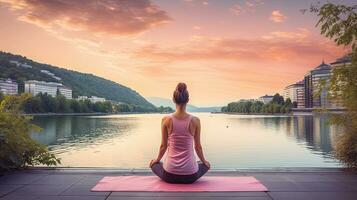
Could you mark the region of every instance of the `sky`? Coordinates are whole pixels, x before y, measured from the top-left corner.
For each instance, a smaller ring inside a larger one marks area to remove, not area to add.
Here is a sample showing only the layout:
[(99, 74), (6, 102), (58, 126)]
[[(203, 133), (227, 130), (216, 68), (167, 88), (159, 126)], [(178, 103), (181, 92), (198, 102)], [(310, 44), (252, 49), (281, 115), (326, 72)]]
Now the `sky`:
[[(173, 90), (178, 82), (186, 82), (190, 93), (190, 103), (199, 106), (217, 106), (241, 99), (257, 97), (282, 91), (285, 86), (301, 80), (306, 73), (324, 61), (328, 63), (344, 55), (346, 49), (337, 46), (330, 40), (320, 35), (319, 28), (315, 26), (318, 19), (315, 14), (301, 11), (309, 8), (313, 0), (137, 0), (0, 0), (0, 50), (25, 56), (36, 61), (103, 77), (132, 88), (145, 97), (154, 97), (171, 98)], [(338, 1), (333, 2), (351, 5), (355, 1), (351, 0)]]

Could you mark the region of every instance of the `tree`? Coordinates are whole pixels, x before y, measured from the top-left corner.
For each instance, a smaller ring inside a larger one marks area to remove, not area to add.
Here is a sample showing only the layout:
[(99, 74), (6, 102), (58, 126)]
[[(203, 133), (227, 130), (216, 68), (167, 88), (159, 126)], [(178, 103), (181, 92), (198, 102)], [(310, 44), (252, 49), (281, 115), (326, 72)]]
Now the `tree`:
[(29, 133), (31, 130), (40, 128), (30, 123), (30, 117), (21, 115), (23, 107), (23, 103), (31, 96), (27, 94), (24, 94), (20, 96), (6, 96), (0, 105), (0, 170), (4, 170), (21, 168), (30, 165), (35, 165), (39, 164), (48, 165), (55, 165), (61, 162), (54, 154), (49, 153), (46, 147), (30, 138)]
[(127, 104), (119, 104), (114, 106), (115, 112), (119, 112), (117, 113), (124, 112), (130, 112), (131, 110), (130, 111), (130, 106)]
[(64, 113), (71, 112), (69, 103), (66, 98), (66, 97), (62, 95), (59, 93), (55, 98), (55, 107), (54, 111), (57, 113)]
[(332, 4), (334, 3), (327, 3), (321, 6), (317, 5), (311, 6), (310, 11), (317, 14), (319, 19), (316, 25), (321, 28), (321, 34), (331, 39), (333, 39), (338, 46), (344, 46), (350, 48), (351, 52), (350, 54), (352, 61), (350, 65), (335, 68), (328, 88), (330, 93), (329, 98), (335, 101), (341, 101), (343, 105), (347, 110), (346, 114), (335, 116), (332, 120), (332, 122), (339, 125), (342, 129), (343, 133), (339, 138), (336, 147), (336, 155), (347, 167), (357, 168), (357, 41), (356, 43), (357, 35), (357, 5), (351, 6)]
[(56, 108), (56, 103), (54, 98), (46, 93), (44, 94), (40, 93), (39, 95), (38, 93), (39, 98), (41, 98), (41, 106), (43, 109), (43, 111), (48, 113), (49, 112), (55, 112)]
[(264, 103), (260, 101), (256, 101), (252, 104), (251, 108), (251, 112), (254, 113), (260, 113), (262, 112), (262, 108), (264, 104)]
[(228, 110), (227, 106), (223, 106), (221, 109), (221, 112), (228, 112)]
[(293, 103), (292, 103), (290, 98), (287, 98), (283, 107), (284, 107), (282, 111), (282, 113), (290, 113), (292, 108), (293, 108), (294, 104), (293, 106)]
[(69, 105), (70, 105), (70, 109), (75, 113), (80, 113), (81, 111), (81, 106), (79, 102), (79, 101), (71, 99)]
[(298, 105), (296, 101), (294, 101), (293, 104), (293, 108), (297, 108)]
[(278, 104), (282, 105), (283, 103), (284, 105), (284, 98), (278, 93), (276, 93), (273, 97), (272, 102)]
[(159, 111), (159, 112), (164, 113), (171, 113), (175, 111), (170, 107), (167, 107), (161, 106), (157, 108)]
[(43, 111), (41, 100), (42, 99), (38, 96), (34, 96), (36, 97), (29, 97), (24, 103), (24, 111), (27, 113), (42, 113)]

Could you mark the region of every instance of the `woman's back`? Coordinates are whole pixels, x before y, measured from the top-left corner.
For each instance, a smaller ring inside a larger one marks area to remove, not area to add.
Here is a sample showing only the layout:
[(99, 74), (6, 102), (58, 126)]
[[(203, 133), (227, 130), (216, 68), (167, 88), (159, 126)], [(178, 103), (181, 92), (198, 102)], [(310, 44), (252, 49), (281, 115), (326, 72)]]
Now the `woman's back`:
[(170, 120), (171, 118), (172, 124), (171, 133), (168, 134), (168, 148), (165, 161), (163, 166), (166, 171), (174, 174), (185, 175), (195, 174), (198, 170), (198, 165), (195, 157), (193, 145), (194, 143), (194, 138), (190, 131), (190, 123), (193, 116), (189, 115), (183, 119), (177, 119), (174, 115), (170, 115)]
[[(185, 83), (179, 83), (176, 88), (173, 94), (173, 100), (176, 105), (176, 112), (162, 119), (161, 128), (161, 142), (159, 152), (156, 159), (151, 160), (150, 167), (155, 174), (163, 180), (169, 183), (193, 183), (205, 174), (210, 169), (210, 163), (205, 158), (203, 154), (203, 149), (200, 141), (201, 133), (201, 126), (199, 118), (192, 116), (186, 112), (186, 106), (189, 100), (189, 94)], [(196, 162), (195, 152), (196, 153), (201, 162), (200, 163)], [(164, 155), (166, 155), (164, 163), (160, 162)]]

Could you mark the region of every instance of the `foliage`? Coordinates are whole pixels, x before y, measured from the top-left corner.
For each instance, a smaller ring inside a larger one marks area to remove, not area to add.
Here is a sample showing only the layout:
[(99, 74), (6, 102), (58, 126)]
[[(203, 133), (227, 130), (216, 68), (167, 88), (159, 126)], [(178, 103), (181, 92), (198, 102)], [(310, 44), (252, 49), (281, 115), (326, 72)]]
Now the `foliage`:
[(50, 153), (45, 146), (31, 139), (28, 133), (33, 129), (38, 129), (40, 128), (30, 123), (31, 118), (21, 115), (21, 109), (23, 108), (23, 104), (30, 96), (26, 94), (19, 96), (5, 96), (0, 105), (0, 170), (5, 170), (21, 168), (30, 165), (36, 165), (41, 164), (49, 166), (59, 164), (60, 160)]
[(55, 97), (45, 94), (41, 93), (35, 96), (29, 96), (24, 102), (23, 108), (26, 113), (92, 113), (96, 112), (105, 113), (135, 112), (153, 112), (158, 110), (152, 109), (145, 106), (131, 105), (126, 104), (122, 103), (121, 104), (111, 103), (110, 101), (100, 102), (96, 102), (94, 103), (89, 100), (85, 100), (67, 99), (62, 95), (59, 94)]
[(285, 102), (284, 99), (281, 95), (277, 94), (275, 94), (271, 102), (264, 104), (263, 102), (257, 101), (241, 101), (229, 103), (226, 107), (222, 107), (222, 112), (229, 112), (244, 113), (248, 114), (253, 113), (268, 113), (272, 114), (277, 113), (290, 113), (293, 106), (293, 105), (290, 99), (287, 99)]
[(316, 13), (319, 18), (317, 25), (321, 27), (321, 34), (334, 40), (337, 45), (351, 48), (351, 52), (349, 56), (351, 57), (351, 64), (337, 67), (333, 69), (333, 74), (329, 85), (330, 99), (335, 102), (340, 102), (348, 111), (343, 115), (335, 116), (332, 121), (334, 123), (340, 125), (343, 131), (336, 145), (336, 155), (347, 167), (357, 168), (357, 47), (356, 43), (357, 33), (357, 5), (351, 6), (339, 5), (328, 3), (321, 6), (315, 5), (311, 7), (311, 11)]
[[(38, 63), (24, 57), (3, 52), (0, 51), (0, 78), (10, 78), (17, 81), (19, 84), (19, 91), (24, 92), (24, 81), (29, 80), (35, 80), (51, 82), (60, 82), (68, 87), (72, 88), (74, 97), (81, 96), (97, 96), (106, 98), (106, 99), (114, 101), (142, 107), (146, 107), (146, 109), (154, 109), (155, 107), (139, 94), (135, 91), (122, 85), (91, 74), (87, 74), (65, 69), (45, 64)], [(63, 79), (59, 81), (50, 76), (41, 72), (41, 70), (46, 70)], [(32, 68), (25, 68), (12, 63), (9, 61), (17, 61), (21, 63), (26, 63), (32, 66)]]
[(273, 103), (280, 104), (280, 105), (284, 104), (284, 98), (280, 95), (278, 93), (274, 95), (272, 101)]
[(171, 113), (175, 111), (170, 107), (167, 107), (161, 106), (159, 107), (158, 108), (158, 112), (163, 113)]

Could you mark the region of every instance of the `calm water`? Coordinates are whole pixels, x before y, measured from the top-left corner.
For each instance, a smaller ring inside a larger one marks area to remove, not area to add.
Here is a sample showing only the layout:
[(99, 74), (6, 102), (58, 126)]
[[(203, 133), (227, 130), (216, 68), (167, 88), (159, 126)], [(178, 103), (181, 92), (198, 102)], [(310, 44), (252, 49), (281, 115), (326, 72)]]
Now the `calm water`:
[[(251, 168), (274, 167), (338, 167), (339, 163), (332, 156), (332, 147), (337, 136), (337, 128), (329, 125), (327, 116), (257, 116), (235, 115), (201, 113), (196, 115), (201, 118), (202, 128), (202, 141), (205, 154), (213, 168)], [(81, 167), (108, 167), (131, 168), (146, 168), (151, 159), (156, 157), (161, 137), (160, 132), (161, 114), (134, 114), (132, 115), (90, 116), (43, 116), (34, 118), (34, 122), (43, 128), (42, 133), (31, 133), (33, 138), (49, 146), (50, 150), (62, 159), (62, 166)]]

